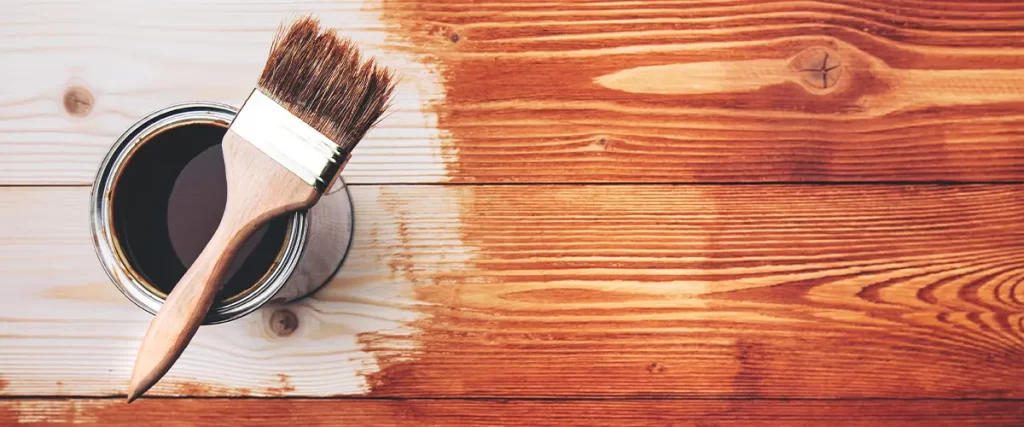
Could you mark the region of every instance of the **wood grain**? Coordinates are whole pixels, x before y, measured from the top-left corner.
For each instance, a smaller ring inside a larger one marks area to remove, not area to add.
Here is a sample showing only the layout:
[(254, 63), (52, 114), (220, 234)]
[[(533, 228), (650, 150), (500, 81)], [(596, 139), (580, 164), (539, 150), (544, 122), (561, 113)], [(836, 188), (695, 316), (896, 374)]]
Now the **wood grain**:
[[(354, 186), (355, 242), (340, 276), (313, 298), (291, 306), (269, 308), (230, 324), (204, 328), (153, 395), (323, 396), (340, 394), (406, 397), (473, 397), (942, 398), (1024, 399), (1024, 287), (1020, 185), (686, 186)], [(5, 297), (0, 303), (0, 374), (6, 395), (123, 395), (133, 352), (148, 320), (107, 282), (92, 255), (84, 214), (88, 189), (0, 189), (0, 216), (9, 222), (0, 231), (0, 275)]]
[[(290, 425), (805, 425), (1024, 425), (1024, 225), (1018, 216), (1024, 201), (1024, 2), (961, 0), (783, 0), (503, 2), (396, 0), (277, 1), (109, 0), (86, 2), (12, 0), (0, 7), (0, 63), (0, 117), (0, 424), (221, 425), (228, 421)], [(344, 178), (355, 184), (470, 183), (482, 185), (355, 185), (355, 242), (340, 274), (312, 299), (264, 309), (229, 324), (205, 327), (151, 395), (181, 397), (122, 404), (135, 352), (151, 317), (129, 303), (108, 281), (92, 252), (87, 220), (88, 188), (8, 187), (89, 184), (104, 153), (123, 130), (149, 112), (176, 103), (200, 100), (239, 105), (253, 86), (276, 28), (286, 17), (313, 12), (401, 75), (393, 113), (358, 146)], [(867, 183), (871, 185), (755, 185), (767, 183)], [(562, 183), (615, 183), (624, 185), (546, 185)]]
[(169, 104), (199, 99), (239, 104), (250, 90), (275, 28), (286, 15), (315, 11), (403, 75), (393, 114), (359, 146), (344, 176), (351, 183), (475, 182), (566, 182), (1021, 181), (1024, 177), (1024, 91), (1024, 2), (900, 0), (652, 2), (461, 2), (343, 0), (325, 3), (287, 4), (269, 0), (210, 3), (175, 0), (153, 6), (118, 0), (73, 4), (16, 0), (0, 18), (0, 62), (19, 65), (0, 70), (2, 80), (18, 82), (0, 88), (0, 184), (89, 184), (102, 155), (119, 133), (145, 114)]
[[(539, 425), (584, 426), (606, 425), (623, 426), (800, 426), (817, 425), (840, 426), (1016, 426), (1024, 422), (1024, 405), (1019, 401), (839, 401), (821, 400), (799, 401), (642, 400), (525, 401), (521, 400), (479, 401), (452, 400), (333, 400), (275, 399), (177, 399), (143, 400), (130, 406), (107, 399), (71, 399), (0, 401), (0, 423), (7, 425), (27, 423), (91, 425), (104, 426), (157, 424), (163, 426), (212, 427), (235, 423), (290, 426), (352, 425), (369, 426), (387, 425), (464, 426), (535, 426)], [(191, 418), (182, 414), (197, 414)]]
[(361, 0), (322, 2), (283, 2), (272, 0), (195, 2), (191, 0), (174, 0), (150, 5), (127, 0), (103, 0), (91, 3), (14, 0), (3, 3), (0, 19), (0, 62), (18, 66), (0, 68), (0, 81), (15, 83), (0, 86), (0, 184), (90, 184), (105, 153), (123, 131), (147, 114), (173, 104), (201, 101), (222, 102), (239, 108), (254, 87), (280, 23), (299, 14), (316, 13), (326, 26), (339, 28), (365, 51), (402, 75), (392, 111), (383, 126), (371, 132), (355, 152), (356, 159), (346, 168), (345, 177), (349, 182), (439, 182), (447, 179), (433, 112), (427, 110), (425, 97), (434, 97), (443, 92), (431, 70), (406, 53), (385, 49), (387, 33), (378, 8)]
[(547, 3), (386, 2), (389, 18), (402, 24), (411, 51), (434, 57), (445, 79), (445, 101), (437, 105), (439, 128), (454, 141), (459, 161), (448, 169), (455, 181), (660, 182), (1015, 180), (1021, 179), (1022, 60), (1020, 3), (1003, 3), (847, 0), (815, 2), (725, 0), (713, 2), (574, 2), (569, 6)]

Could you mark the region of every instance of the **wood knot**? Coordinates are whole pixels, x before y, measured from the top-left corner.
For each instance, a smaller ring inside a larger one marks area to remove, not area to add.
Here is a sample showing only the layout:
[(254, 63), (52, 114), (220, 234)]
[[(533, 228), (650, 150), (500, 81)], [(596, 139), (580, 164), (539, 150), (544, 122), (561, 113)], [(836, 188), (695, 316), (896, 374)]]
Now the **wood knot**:
[(588, 143), (583, 149), (587, 152), (600, 152), (607, 151), (609, 147), (610, 142), (607, 137), (599, 137), (599, 138)]
[(451, 26), (441, 25), (436, 25), (429, 28), (427, 32), (431, 38), (437, 37), (437, 40), (444, 40), (445, 42), (449, 42), (453, 44), (460, 42), (462, 40), (462, 36), (458, 33), (457, 29)]
[(271, 315), (270, 322), (270, 327), (274, 334), (280, 337), (287, 337), (294, 333), (298, 326), (298, 318), (290, 309), (278, 309)]
[(656, 361), (654, 361), (647, 365), (646, 369), (649, 373), (654, 374), (661, 374), (665, 372), (667, 368), (662, 364)]
[(828, 49), (820, 47), (813, 47), (798, 54), (790, 60), (790, 68), (800, 74), (800, 80), (803, 85), (815, 92), (830, 91), (838, 86), (844, 70), (844, 66), (839, 55)]
[(77, 85), (67, 88), (63, 96), (63, 105), (67, 113), (73, 116), (79, 117), (83, 117), (87, 115), (92, 111), (95, 101), (94, 97), (86, 87)]

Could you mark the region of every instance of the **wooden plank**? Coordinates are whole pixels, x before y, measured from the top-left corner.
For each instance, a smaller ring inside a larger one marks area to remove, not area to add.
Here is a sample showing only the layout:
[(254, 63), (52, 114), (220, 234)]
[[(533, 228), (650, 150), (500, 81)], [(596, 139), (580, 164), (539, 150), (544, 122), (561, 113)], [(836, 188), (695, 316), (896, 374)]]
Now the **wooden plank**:
[(1022, 3), (1002, 3), (852, 0), (813, 2), (730, 0), (710, 2), (573, 2), (570, 6), (542, 2), (440, 3), (422, 0), (387, 9), (401, 25), (413, 52), (436, 56), (445, 81), (445, 101), (438, 109), (438, 127), (455, 141), (459, 162), (449, 168), (453, 179), (471, 181), (568, 181), (667, 182), (966, 180), (1021, 180), (1022, 72)]
[(442, 92), (432, 71), (408, 54), (385, 48), (387, 34), (380, 10), (358, 0), (323, 2), (286, 2), (258, 0), (244, 2), (175, 0), (155, 3), (139, 3), (128, 0), (103, 0), (89, 3), (13, 0), (0, 7), (0, 63), (18, 65), (1, 70), (2, 81), (15, 83), (0, 86), (0, 184), (91, 184), (101, 159), (118, 136), (145, 115), (173, 104), (207, 100), (239, 106), (252, 90), (266, 57), (273, 36), (283, 19), (302, 13), (317, 13), (325, 25), (340, 28), (368, 52), (402, 74), (393, 110), (381, 127), (370, 133), (345, 172), (349, 181), (376, 182), (434, 182), (446, 180), (445, 159), (439, 144), (435, 114), (425, 104)]
[(569, 426), (613, 425), (618, 426), (670, 425), (675, 426), (801, 426), (817, 425), (840, 426), (1017, 426), (1024, 422), (1024, 406), (1021, 401), (898, 401), (844, 401), (822, 400), (797, 401), (729, 400), (558, 400), (553, 401), (519, 400), (399, 400), (213, 399), (144, 399), (130, 405), (111, 399), (48, 399), (0, 400), (0, 423), (7, 425), (44, 423), (106, 426), (155, 424), (165, 426), (211, 427), (234, 423), (284, 426), (357, 425), (364, 426), (395, 425), (524, 426), (550, 425)]
[(345, 174), (350, 182), (730, 182), (781, 181), (1021, 181), (1024, 177), (1024, 14), (1021, 2), (836, 0), (828, 2), (721, 0), (710, 2), (455, 2), (344, 0), (323, 3), (165, 1), (157, 5), (113, 0), (77, 4), (20, 0), (8, 3), (0, 17), (0, 62), (19, 65), (2, 70), (0, 95), (0, 184), (83, 184), (91, 181), (98, 162), (114, 138), (142, 115), (169, 104), (200, 99), (238, 104), (246, 96), (263, 60), (270, 36), (282, 18), (297, 12), (318, 12), (327, 24), (338, 27), (404, 75), (394, 113), (360, 147)]
[[(186, 396), (301, 396), (360, 395), (415, 397), (646, 397), (901, 398), (1024, 398), (1024, 319), (1022, 185), (941, 186), (770, 186), (388, 186), (352, 186), (356, 212), (355, 246), (338, 277), (314, 298), (286, 307), (269, 308), (228, 324), (202, 328), (191, 346), (152, 394)], [(0, 188), (0, 275), (4, 297), (0, 302), (0, 395), (123, 395), (135, 351), (149, 319), (111, 286), (94, 259), (87, 230), (87, 188)], [(294, 327), (283, 331), (270, 320), (278, 309), (295, 317)]]

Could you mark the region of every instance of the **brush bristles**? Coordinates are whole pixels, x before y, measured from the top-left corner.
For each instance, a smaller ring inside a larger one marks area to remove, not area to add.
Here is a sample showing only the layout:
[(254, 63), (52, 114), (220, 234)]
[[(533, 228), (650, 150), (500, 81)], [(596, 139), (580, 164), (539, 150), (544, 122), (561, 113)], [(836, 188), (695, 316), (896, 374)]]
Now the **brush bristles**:
[(297, 117), (339, 145), (344, 152), (349, 152), (378, 121), (389, 105), (394, 86), (392, 73), (371, 59), (365, 61), (351, 40), (340, 38), (334, 29), (322, 30), (317, 18), (303, 17), (280, 29), (274, 40), (270, 54), (258, 83), (258, 88)]

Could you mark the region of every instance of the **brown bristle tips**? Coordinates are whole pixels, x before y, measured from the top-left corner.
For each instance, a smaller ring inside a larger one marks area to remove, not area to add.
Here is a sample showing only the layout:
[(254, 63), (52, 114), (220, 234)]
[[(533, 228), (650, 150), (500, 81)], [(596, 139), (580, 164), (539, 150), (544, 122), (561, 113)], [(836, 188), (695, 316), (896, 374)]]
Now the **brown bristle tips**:
[(267, 62), (258, 82), (259, 89), (299, 118), (339, 145), (344, 152), (349, 152), (378, 121), (390, 105), (394, 84), (393, 74), (373, 59), (364, 59), (358, 49), (350, 39), (340, 37), (334, 29), (323, 29), (316, 17), (306, 16), (282, 26), (275, 38)]

